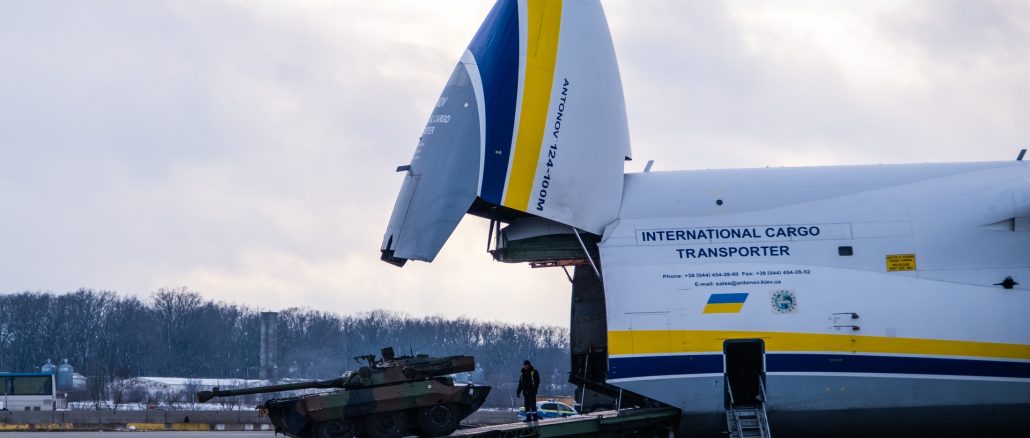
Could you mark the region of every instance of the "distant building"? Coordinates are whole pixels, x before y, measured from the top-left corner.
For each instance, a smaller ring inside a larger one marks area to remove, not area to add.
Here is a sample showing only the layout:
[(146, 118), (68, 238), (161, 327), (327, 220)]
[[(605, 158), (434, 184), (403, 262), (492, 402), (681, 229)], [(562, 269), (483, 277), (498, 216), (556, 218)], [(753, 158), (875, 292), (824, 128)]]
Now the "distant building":
[(88, 383), (88, 379), (84, 376), (78, 373), (73, 373), (72, 378), (73, 385), (73, 390), (86, 390)]
[(56, 389), (55, 379), (53, 373), (0, 373), (0, 410), (18, 411), (23, 410), (42, 410), (47, 411), (54, 410), (56, 406), (56, 401), (55, 397)]
[(74, 368), (68, 361), (68, 359), (64, 359), (63, 363), (59, 366), (54, 365), (49, 358), (41, 368), (41, 373), (53, 375), (55, 378), (57, 393), (60, 394), (78, 390), (85, 390), (87, 387), (87, 379), (83, 375), (74, 372)]

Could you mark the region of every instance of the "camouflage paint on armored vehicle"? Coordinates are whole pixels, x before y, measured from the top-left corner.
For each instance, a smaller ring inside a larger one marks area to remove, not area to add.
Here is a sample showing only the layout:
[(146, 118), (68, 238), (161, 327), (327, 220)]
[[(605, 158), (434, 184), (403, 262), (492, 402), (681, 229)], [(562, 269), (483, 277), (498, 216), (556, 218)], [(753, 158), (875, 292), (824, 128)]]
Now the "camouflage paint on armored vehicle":
[(391, 347), (382, 350), (382, 359), (378, 360), (372, 355), (360, 357), (369, 363), (355, 371), (349, 371), (339, 378), (330, 380), (227, 390), (201, 391), (197, 396), (201, 402), (220, 397), (315, 388), (336, 389), (332, 392), (267, 400), (262, 407), (278, 432), (294, 437), (398, 437), (411, 434), (430, 437), (448, 435), (456, 429), (460, 421), (479, 408), (490, 391), (491, 387), (474, 385), (455, 386), (452, 378), (446, 375), (475, 370), (474, 358), (470, 356), (453, 356), (440, 358), (423, 355), (395, 357)]

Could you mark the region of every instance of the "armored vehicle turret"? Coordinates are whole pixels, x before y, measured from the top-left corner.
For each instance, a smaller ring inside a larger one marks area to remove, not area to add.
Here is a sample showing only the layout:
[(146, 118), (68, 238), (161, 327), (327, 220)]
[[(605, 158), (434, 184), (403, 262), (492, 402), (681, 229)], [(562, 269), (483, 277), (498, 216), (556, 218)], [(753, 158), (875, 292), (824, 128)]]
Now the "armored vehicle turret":
[(457, 386), (448, 375), (475, 370), (474, 358), (470, 356), (431, 357), (427, 355), (395, 356), (392, 348), (384, 348), (380, 360), (372, 355), (355, 358), (367, 364), (336, 379), (256, 387), (206, 391), (197, 393), (198, 401), (205, 402), (212, 398), (311, 389), (326, 389), (330, 391), (299, 396), (269, 399), (262, 406), (278, 433), (300, 438), (357, 437), (398, 437), (408, 435), (431, 437), (448, 435), (453, 432), (461, 421), (481, 406), (491, 388), (472, 384)]

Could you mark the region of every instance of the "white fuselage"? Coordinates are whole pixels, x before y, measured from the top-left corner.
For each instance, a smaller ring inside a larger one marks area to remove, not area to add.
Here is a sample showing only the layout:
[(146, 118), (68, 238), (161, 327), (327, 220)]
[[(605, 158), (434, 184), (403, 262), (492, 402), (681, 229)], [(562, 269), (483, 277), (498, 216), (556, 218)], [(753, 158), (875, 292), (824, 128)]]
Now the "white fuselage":
[[(726, 427), (718, 421), (726, 406), (724, 340), (759, 339), (764, 346), (764, 374), (767, 404), (774, 427), (778, 417), (788, 424), (796, 413), (869, 411), (888, 422), (880, 410), (949, 408), (963, 413), (963, 407), (1008, 406), (1024, 410), (1030, 403), (1030, 165), (1016, 162), (780, 168), (641, 173), (627, 175), (619, 220), (608, 227), (599, 246), (607, 308), (610, 383), (682, 408), (695, 430)], [(1007, 277), (1021, 283), (1008, 290), (1000, 285)]]

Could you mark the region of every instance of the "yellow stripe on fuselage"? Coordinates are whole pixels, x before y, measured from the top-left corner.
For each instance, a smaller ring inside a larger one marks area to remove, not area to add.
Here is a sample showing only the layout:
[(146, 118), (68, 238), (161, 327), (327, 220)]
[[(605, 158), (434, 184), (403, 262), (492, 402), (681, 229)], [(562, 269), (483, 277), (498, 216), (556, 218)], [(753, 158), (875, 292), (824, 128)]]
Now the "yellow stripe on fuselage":
[(824, 334), (742, 331), (665, 330), (643, 330), (639, 331), (608, 331), (608, 338), (610, 355), (723, 352), (723, 341), (730, 339), (763, 339), (766, 351), (776, 352), (874, 353), (982, 357), (1030, 360), (1030, 345), (932, 339), (902, 338), (841, 334)]
[(562, 0), (528, 0), (525, 71), (520, 114), (514, 154), (508, 179), (506, 192), (503, 205), (522, 211), (528, 211), (529, 199), (537, 169), (543, 137), (547, 120), (559, 40), (562, 6)]
[(707, 314), (716, 313), (739, 313), (742, 309), (744, 303), (712, 303), (706, 305), (703, 310), (703, 313)]

